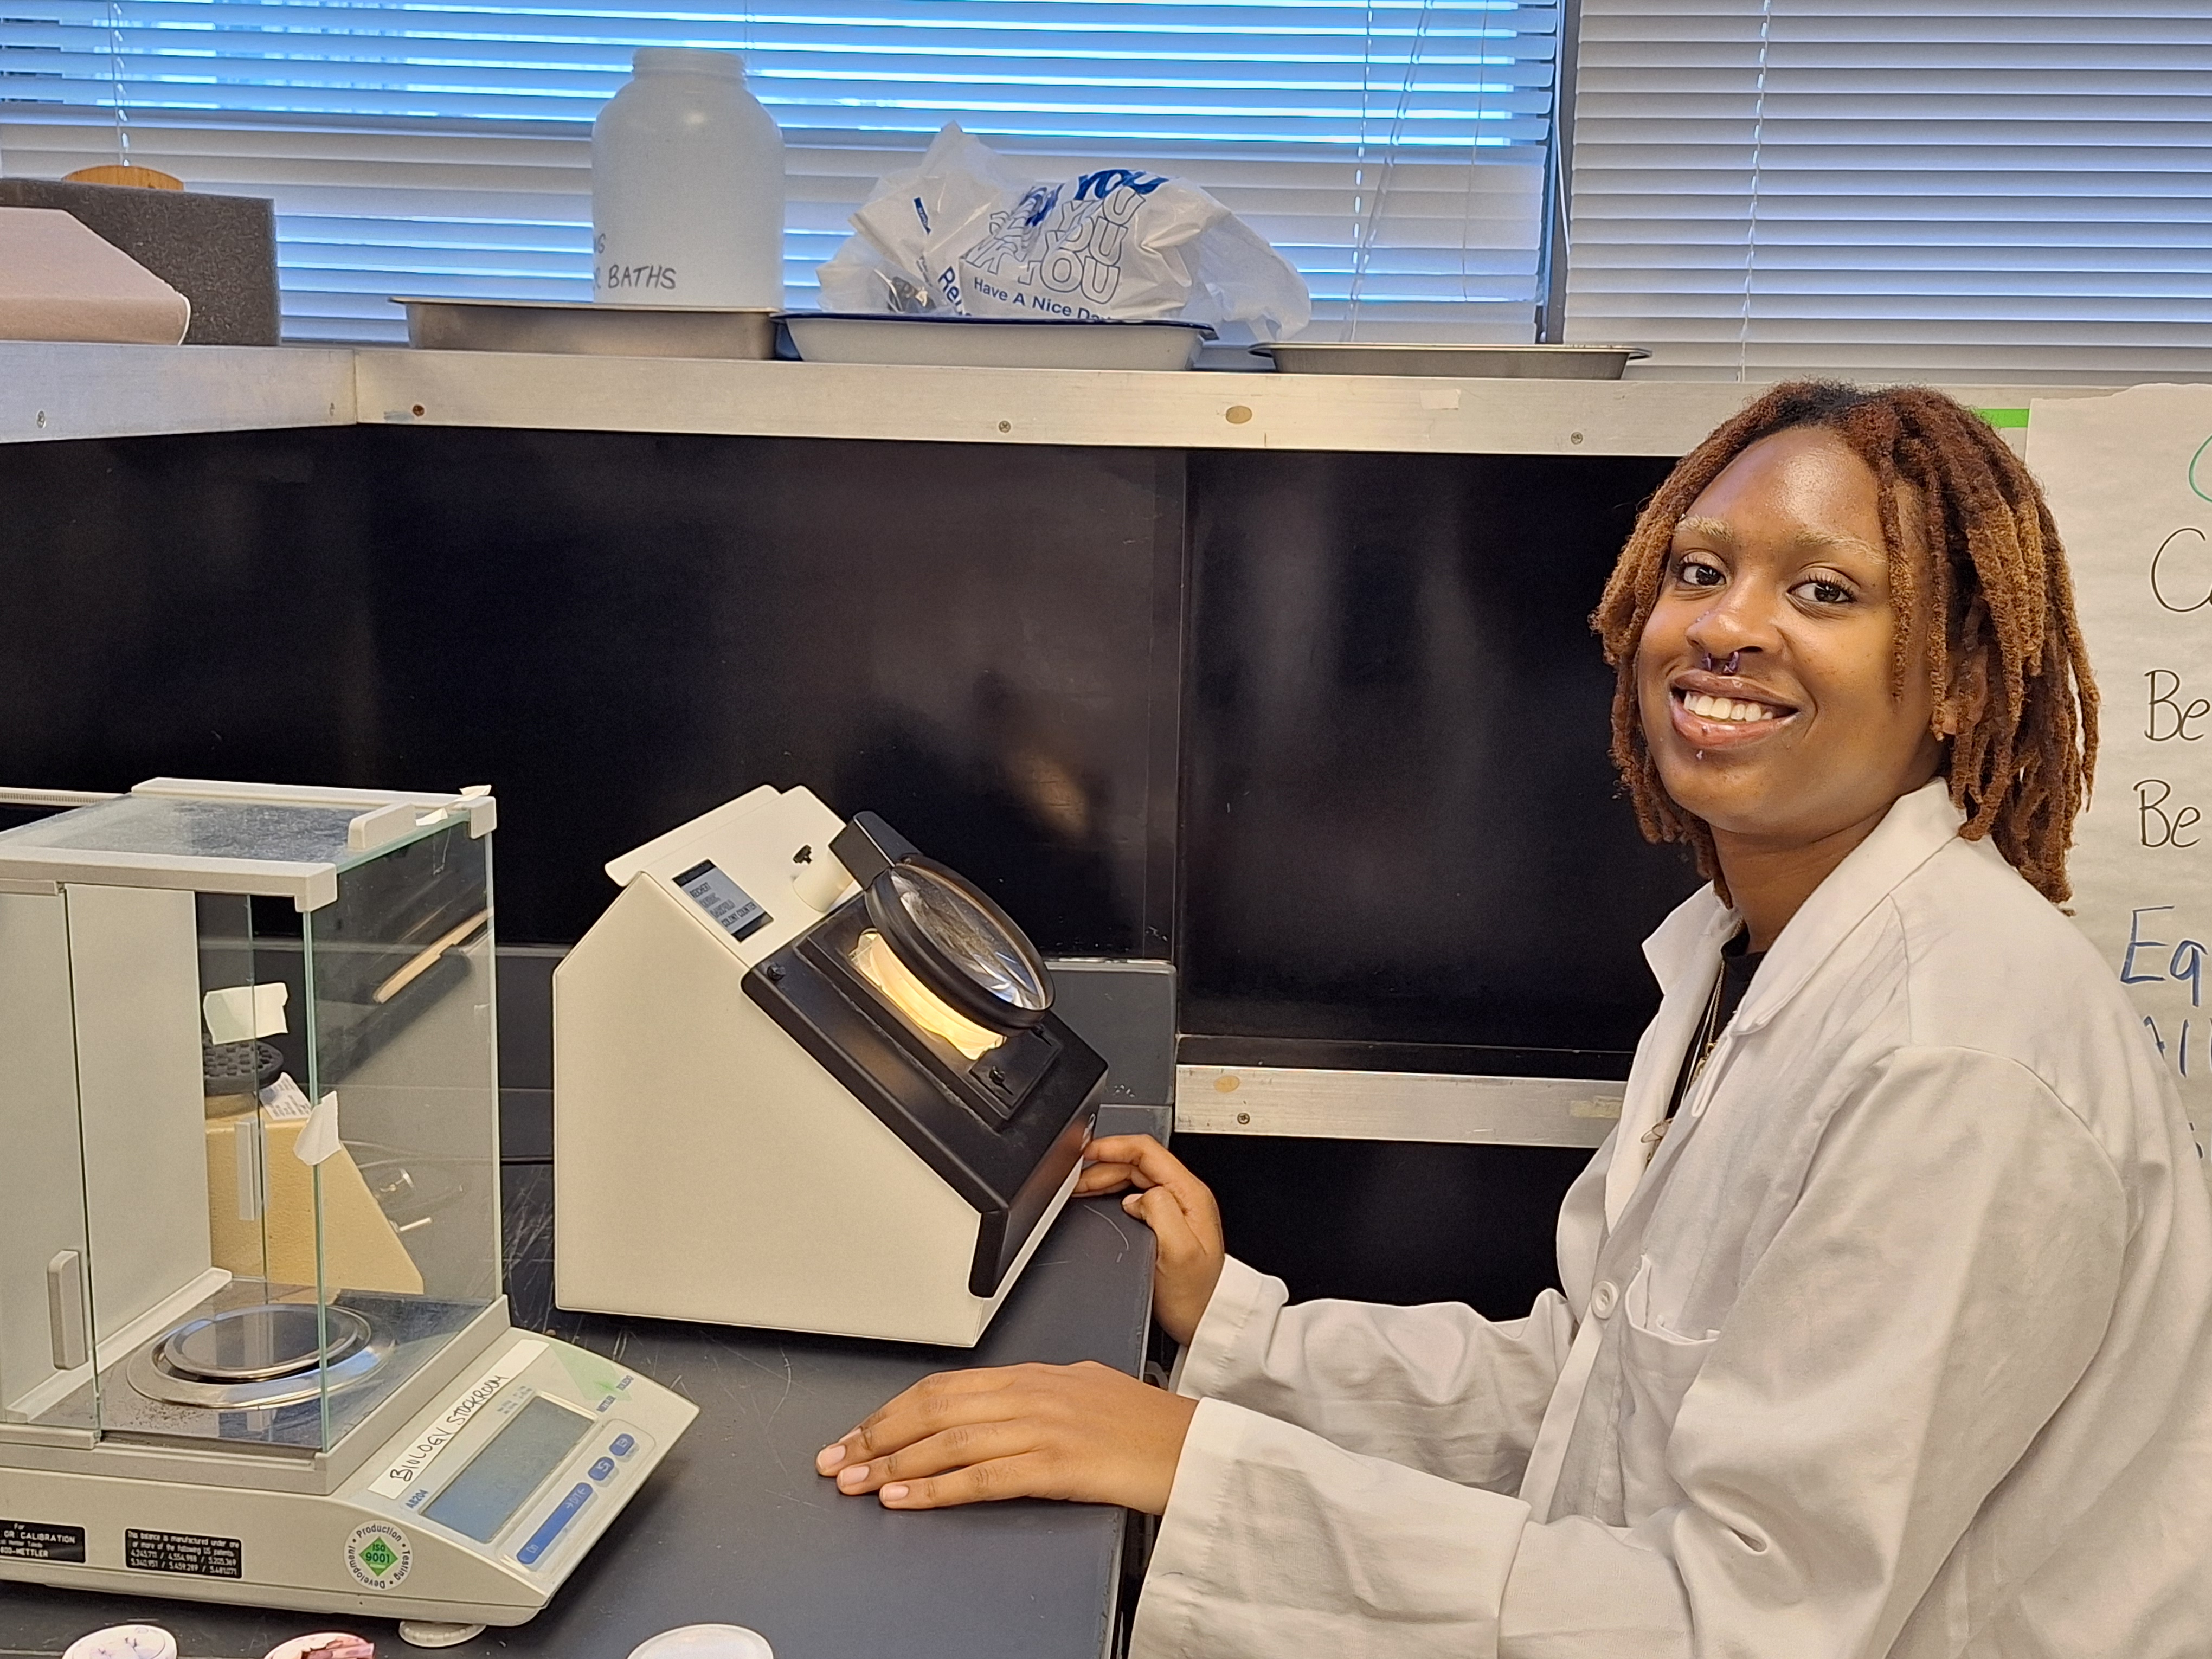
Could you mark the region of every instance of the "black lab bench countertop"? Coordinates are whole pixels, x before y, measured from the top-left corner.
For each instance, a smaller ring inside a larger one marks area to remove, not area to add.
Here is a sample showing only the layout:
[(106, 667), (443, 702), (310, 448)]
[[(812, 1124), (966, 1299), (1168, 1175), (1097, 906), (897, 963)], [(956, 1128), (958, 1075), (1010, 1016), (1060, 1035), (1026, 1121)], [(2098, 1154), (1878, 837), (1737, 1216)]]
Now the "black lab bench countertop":
[[(890, 1513), (871, 1499), (842, 1498), (813, 1471), (813, 1453), (894, 1394), (930, 1371), (963, 1366), (1096, 1359), (1133, 1372), (1140, 1364), (1147, 1327), (1152, 1238), (1109, 1198), (1070, 1204), (976, 1349), (967, 1352), (562, 1312), (551, 1307), (551, 1168), (517, 1164), (504, 1170), (509, 1290), (516, 1324), (607, 1353), (698, 1404), (698, 1419), (544, 1612), (526, 1626), (489, 1631), (449, 1652), (458, 1659), (534, 1655), (566, 1659), (621, 1659), (655, 1632), (691, 1623), (731, 1623), (759, 1630), (782, 1659), (1099, 1659), (1115, 1616), (1125, 1512), (1115, 1509), (1021, 1501), (928, 1513)], [(51, 1656), (101, 1626), (143, 1620), (170, 1629), (186, 1659), (257, 1659), (280, 1641), (315, 1629), (354, 1628), (386, 1655), (409, 1653), (391, 1622), (65, 1591), (0, 1582), (0, 1655)]]

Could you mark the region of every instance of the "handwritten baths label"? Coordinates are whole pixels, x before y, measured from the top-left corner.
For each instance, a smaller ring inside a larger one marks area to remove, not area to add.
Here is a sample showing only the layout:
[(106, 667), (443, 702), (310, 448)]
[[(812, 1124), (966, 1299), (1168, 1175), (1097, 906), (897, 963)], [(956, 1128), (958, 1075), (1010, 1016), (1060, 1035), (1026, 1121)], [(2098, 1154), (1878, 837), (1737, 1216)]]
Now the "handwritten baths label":
[(2071, 861), (2076, 918), (2128, 989), (2177, 1084), (2202, 1147), (2212, 1134), (2212, 386), (2151, 386), (2103, 398), (2038, 400), (2033, 406), (2027, 459), (2045, 489), (2074, 571), (2080, 617), (2102, 698), (2102, 747), (2091, 808), (2080, 822)]

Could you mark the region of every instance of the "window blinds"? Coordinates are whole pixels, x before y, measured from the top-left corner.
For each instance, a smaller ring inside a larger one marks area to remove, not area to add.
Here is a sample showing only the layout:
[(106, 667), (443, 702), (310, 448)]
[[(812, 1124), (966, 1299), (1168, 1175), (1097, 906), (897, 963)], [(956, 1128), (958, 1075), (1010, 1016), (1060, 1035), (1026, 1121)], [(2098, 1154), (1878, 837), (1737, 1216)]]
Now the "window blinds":
[(1559, 7), (1528, 0), (1382, 0), (1197, 3), (1172, 0), (801, 0), (736, 15), (609, 0), (586, 5), (428, 0), (0, 0), (0, 169), (40, 177), (116, 159), (118, 103), (131, 160), (173, 173), (198, 188), (271, 195), (276, 202), (288, 337), (388, 339), (404, 331), (392, 293), (577, 299), (589, 295), (588, 124), (642, 45), (710, 46), (744, 52), (751, 88), (784, 128), (790, 167), (787, 279), (790, 303), (811, 303), (814, 270), (846, 235), (845, 218), (880, 174), (908, 161), (949, 118), (1048, 177), (1123, 159), (1175, 173), (1209, 187), (1297, 264), (1316, 292), (1319, 338), (1356, 326), (1362, 337), (1529, 338), (1535, 305)]
[(1656, 355), (1642, 373), (1759, 380), (1805, 371), (1872, 378), (2093, 382), (2149, 378), (2212, 378), (2212, 8), (2203, 0), (1583, 0), (1576, 93), (1567, 317), (1571, 337), (1647, 344)]

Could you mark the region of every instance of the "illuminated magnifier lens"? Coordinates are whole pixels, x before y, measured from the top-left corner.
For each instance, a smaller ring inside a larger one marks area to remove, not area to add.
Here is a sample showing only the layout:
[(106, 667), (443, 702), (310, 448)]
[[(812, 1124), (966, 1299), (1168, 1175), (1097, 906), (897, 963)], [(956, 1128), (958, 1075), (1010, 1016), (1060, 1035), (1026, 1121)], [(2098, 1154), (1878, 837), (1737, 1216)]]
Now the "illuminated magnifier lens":
[(1002, 1036), (964, 1018), (938, 996), (909, 969), (880, 933), (872, 928), (862, 931), (851, 954), (854, 967), (886, 1000), (916, 1028), (943, 1041), (971, 1061), (1000, 1045)]
[(1030, 953), (955, 884), (925, 866), (903, 863), (889, 871), (889, 878), (902, 911), (956, 968), (993, 998), (1012, 1009), (1040, 1012), (1050, 1007), (1051, 995)]

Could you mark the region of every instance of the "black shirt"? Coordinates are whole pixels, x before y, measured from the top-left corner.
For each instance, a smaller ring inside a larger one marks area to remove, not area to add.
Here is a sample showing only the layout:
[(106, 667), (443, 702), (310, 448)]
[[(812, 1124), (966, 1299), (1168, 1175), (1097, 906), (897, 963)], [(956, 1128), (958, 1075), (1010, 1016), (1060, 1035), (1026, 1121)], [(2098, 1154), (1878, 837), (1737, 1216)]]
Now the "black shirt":
[(1668, 1121), (1674, 1115), (1699, 1067), (1742, 1002), (1766, 953), (1750, 951), (1748, 929), (1741, 929), (1722, 947), (1717, 1001), (1708, 1003), (1707, 1013), (1692, 1036), (1667, 1112)]

